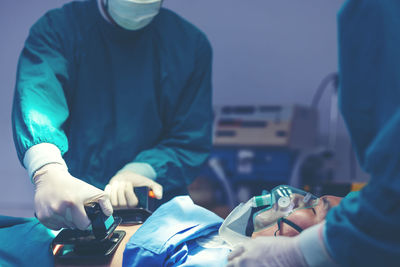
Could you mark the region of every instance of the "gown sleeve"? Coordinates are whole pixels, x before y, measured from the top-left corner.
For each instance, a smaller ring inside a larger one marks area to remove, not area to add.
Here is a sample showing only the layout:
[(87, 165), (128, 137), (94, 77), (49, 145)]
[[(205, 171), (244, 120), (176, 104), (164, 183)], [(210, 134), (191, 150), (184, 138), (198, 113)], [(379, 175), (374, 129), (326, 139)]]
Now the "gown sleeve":
[[(12, 111), (12, 125), (14, 141), (19, 158), (22, 164), (26, 150), (37, 144), (44, 143), (49, 143), (58, 147), (63, 155), (68, 149), (68, 141), (65, 133), (63, 127), (69, 115), (69, 111), (65, 95), (64, 89), (69, 79), (68, 67), (68, 63), (63, 51), (64, 49), (61, 34), (56, 31), (59, 27), (49, 14), (46, 14), (32, 27), (19, 59)], [(65, 35), (69, 34), (64, 32)]]
[(328, 250), (339, 266), (397, 266), (400, 259), (400, 204), (400, 144), (399, 140), (400, 130), (400, 31), (400, 2), (396, 0), (383, 1), (371, 0), (348, 0), (339, 14), (339, 45), (340, 77), (341, 87), (339, 92), (341, 109), (351, 136), (359, 161), (364, 170), (370, 174), (370, 183), (359, 192), (350, 194), (342, 200), (341, 204), (328, 213), (324, 235)]

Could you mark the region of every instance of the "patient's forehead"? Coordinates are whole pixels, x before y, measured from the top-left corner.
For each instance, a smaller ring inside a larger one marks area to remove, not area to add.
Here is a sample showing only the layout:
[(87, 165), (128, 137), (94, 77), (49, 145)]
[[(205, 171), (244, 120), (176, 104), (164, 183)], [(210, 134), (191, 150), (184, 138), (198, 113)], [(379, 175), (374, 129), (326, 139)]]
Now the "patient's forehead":
[(334, 206), (338, 205), (343, 198), (341, 197), (334, 196), (330, 195), (324, 195), (319, 198), (321, 199), (325, 199), (329, 201), (332, 206)]

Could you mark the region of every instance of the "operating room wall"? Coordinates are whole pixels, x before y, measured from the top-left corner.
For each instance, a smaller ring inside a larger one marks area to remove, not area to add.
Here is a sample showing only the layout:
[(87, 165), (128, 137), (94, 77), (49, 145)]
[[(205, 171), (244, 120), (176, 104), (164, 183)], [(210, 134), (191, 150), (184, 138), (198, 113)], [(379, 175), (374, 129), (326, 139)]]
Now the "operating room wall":
[[(309, 0), (305, 1), (289, 0), (278, 1), (268, 0), (165, 0), (164, 5), (174, 10), (195, 24), (208, 35), (214, 50), (214, 63), (213, 80), (215, 105), (236, 104), (289, 104), (296, 103), (308, 105), (319, 82), (327, 74), (337, 70), (336, 13), (344, 0)], [(13, 144), (11, 126), (11, 105), (18, 57), (30, 27), (46, 10), (59, 6), (70, 1), (62, 0), (0, 0), (0, 79), (1, 83), (0, 100), (0, 172), (1, 176), (0, 195), (0, 214), (23, 216), (32, 216), (33, 188), (24, 170), (18, 162)], [(342, 154), (343, 179), (349, 178), (347, 174), (348, 169), (347, 164), (348, 139), (344, 126), (340, 122), (339, 129), (340, 148), (338, 154)], [(326, 136), (328, 129), (329, 97), (325, 96), (321, 104), (321, 122), (322, 136)]]

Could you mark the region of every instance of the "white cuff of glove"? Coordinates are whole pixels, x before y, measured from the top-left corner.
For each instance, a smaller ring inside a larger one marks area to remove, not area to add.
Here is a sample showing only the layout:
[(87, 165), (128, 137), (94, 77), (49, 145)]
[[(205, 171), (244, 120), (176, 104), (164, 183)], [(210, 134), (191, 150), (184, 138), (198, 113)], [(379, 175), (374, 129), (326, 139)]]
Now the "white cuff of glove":
[(23, 163), (28, 172), (29, 176), (32, 180), (33, 176), (37, 170), (46, 165), (52, 163), (57, 163), (67, 167), (66, 163), (62, 157), (61, 152), (58, 147), (53, 144), (49, 143), (40, 143), (29, 148), (26, 152), (24, 156)]
[(320, 223), (309, 228), (303, 231), (299, 236), (300, 240), (299, 241), (301, 251), (305, 259), (307, 264), (311, 267), (321, 266), (328, 267), (334, 267), (338, 266), (332, 259), (329, 254), (326, 248), (324, 243), (322, 230), (323, 230), (324, 223)]
[(130, 171), (148, 178), (154, 180), (157, 176), (157, 175), (154, 169), (151, 165), (147, 163), (138, 162), (134, 162), (126, 165), (117, 173), (119, 173), (123, 171)]

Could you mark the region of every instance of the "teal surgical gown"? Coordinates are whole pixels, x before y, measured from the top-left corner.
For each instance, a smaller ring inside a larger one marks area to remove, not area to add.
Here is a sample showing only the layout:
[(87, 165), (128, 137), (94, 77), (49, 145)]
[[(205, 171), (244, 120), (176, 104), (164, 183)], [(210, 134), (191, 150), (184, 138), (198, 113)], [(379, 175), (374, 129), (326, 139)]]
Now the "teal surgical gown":
[(340, 106), (361, 165), (372, 176), (369, 183), (360, 193), (353, 193), (343, 199), (340, 205), (329, 213), (326, 220), (325, 236), (327, 247), (334, 260), (342, 266), (399, 266), (400, 262), (400, 0), (348, 0), (339, 14), (339, 51), (341, 87), (340, 92)]
[(19, 218), (4, 216), (0, 215), (0, 267), (26, 267), (39, 266), (41, 267), (54, 266), (53, 256), (50, 249), (50, 245), (55, 235), (50, 230), (45, 227), (35, 218)]
[(112, 176), (125, 165), (131, 162), (150, 163), (156, 174), (155, 180), (163, 186), (166, 197), (186, 192), (186, 186), (194, 178), (199, 167), (206, 159), (211, 146), (211, 124), (212, 118), (211, 95), (211, 69), (212, 53), (210, 45), (204, 34), (190, 23), (167, 9), (163, 9), (147, 27), (137, 31), (129, 31), (108, 23), (100, 14), (95, 0), (71, 2), (59, 9), (49, 11), (32, 26), (19, 60), (12, 115), (14, 139), (19, 158), (22, 162), (25, 153), (31, 146), (44, 142), (54, 144), (60, 149), (72, 175), (103, 189)]

